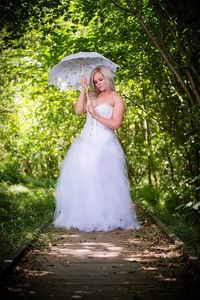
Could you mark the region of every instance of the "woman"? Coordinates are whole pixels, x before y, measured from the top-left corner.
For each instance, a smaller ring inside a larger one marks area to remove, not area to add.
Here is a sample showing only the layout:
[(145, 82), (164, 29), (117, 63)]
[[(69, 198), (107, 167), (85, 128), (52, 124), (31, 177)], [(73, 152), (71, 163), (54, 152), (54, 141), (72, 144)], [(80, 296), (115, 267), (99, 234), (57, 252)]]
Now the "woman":
[(129, 182), (127, 174), (125, 157), (121, 146), (114, 132), (114, 130), (119, 128), (122, 122), (124, 113), (124, 103), (122, 99), (116, 92), (113, 77), (111, 70), (102, 66), (98, 66), (92, 72), (90, 78), (90, 86), (93, 92), (89, 95), (90, 101), (88, 105), (86, 94), (86, 79), (82, 78), (82, 89), (75, 106), (75, 113), (80, 114), (86, 112), (87, 116), (85, 125), (80, 135), (77, 137), (69, 150), (62, 167), (60, 176), (57, 182), (56, 193), (56, 210), (54, 224), (57, 227), (74, 228), (84, 231), (107, 231), (119, 228), (126, 229), (138, 229), (140, 226), (137, 221), (135, 211), (131, 199), (129, 189)]

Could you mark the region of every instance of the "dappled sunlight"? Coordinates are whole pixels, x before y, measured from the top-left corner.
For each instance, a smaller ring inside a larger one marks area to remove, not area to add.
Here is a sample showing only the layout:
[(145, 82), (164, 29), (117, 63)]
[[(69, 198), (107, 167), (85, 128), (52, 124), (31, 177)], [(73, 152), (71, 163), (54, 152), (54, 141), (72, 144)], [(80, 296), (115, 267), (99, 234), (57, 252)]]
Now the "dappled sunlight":
[(160, 280), (158, 281), (171, 282), (176, 282), (177, 280), (177, 278), (173, 277), (166, 277), (162, 275), (157, 275), (159, 276), (154, 276)]
[[(119, 293), (130, 295), (130, 291), (139, 295), (144, 294), (149, 296), (149, 291), (159, 291), (163, 296), (163, 289), (167, 293), (172, 290), (181, 292), (185, 282), (185, 273), (186, 269), (182, 257), (181, 250), (171, 243), (167, 237), (157, 230), (155, 232), (155, 226), (147, 226), (139, 232), (133, 231), (117, 230), (110, 232), (83, 232), (72, 230), (59, 231), (52, 233), (53, 237), (44, 247), (30, 250), (20, 268), (16, 269), (17, 273), (24, 279), (13, 287), (5, 287), (14, 295), (26, 295), (32, 293), (36, 297), (41, 294), (45, 297), (53, 296), (60, 292), (61, 286), (63, 297), (68, 296), (72, 299), (97, 299), (96, 294), (101, 295), (100, 299), (104, 299), (105, 293), (109, 290), (111, 294), (115, 293), (116, 299), (126, 299), (123, 297), (119, 298)], [(59, 287), (59, 291), (52, 287)]]
[(156, 267), (143, 267), (143, 270), (150, 271), (155, 271), (159, 269)]
[(143, 259), (145, 258), (154, 259), (161, 258), (165, 259), (167, 258), (174, 259), (180, 257), (181, 253), (178, 251), (165, 252), (159, 251), (159, 249), (156, 251), (152, 250), (154, 249), (148, 249), (150, 250), (145, 250), (139, 253), (135, 253), (135, 256), (136, 258), (139, 257)]
[[(67, 231), (68, 232), (60, 233), (56, 236), (56, 240), (51, 247), (51, 251), (46, 254), (52, 256), (59, 258), (66, 257), (70, 260), (81, 260), (86, 258), (93, 259), (103, 258), (106, 259), (120, 259), (129, 262), (141, 262), (150, 263), (162, 260), (177, 260), (182, 254), (176, 247), (176, 246), (169, 243), (163, 243), (161, 238), (159, 242), (143, 238), (139, 238), (137, 232), (131, 231), (130, 232), (126, 231), (117, 230), (111, 233), (107, 232), (89, 232), (91, 233)], [(151, 268), (147, 268), (144, 270), (152, 270)], [(115, 238), (110, 237), (114, 234)]]
[(82, 242), (84, 243), (73, 243), (75, 244), (64, 243), (62, 246), (63, 248), (58, 247), (54, 246), (54, 251), (56, 251), (58, 257), (60, 253), (62, 255), (67, 255), (73, 257), (79, 258), (92, 256), (93, 257), (118, 257), (121, 252), (123, 248), (121, 247), (116, 246), (110, 243), (102, 243), (96, 242), (98, 243), (90, 242), (92, 243), (86, 242), (87, 243)]
[(127, 243), (137, 245), (137, 244), (141, 244), (142, 242), (143, 241), (137, 238), (132, 239), (134, 238), (130, 239), (127, 239)]
[(52, 297), (57, 293), (52, 286), (60, 286), (61, 282), (63, 296), (69, 295), (71, 299), (95, 299), (97, 294), (103, 296), (99, 299), (104, 299), (105, 292), (109, 290), (116, 295), (116, 299), (118, 299), (119, 292), (129, 295), (131, 290), (135, 293), (149, 295), (149, 291), (160, 291), (162, 297), (163, 289), (167, 293), (172, 290), (181, 292), (186, 280), (188, 283), (188, 273), (187, 266), (182, 254), (182, 250), (171, 242), (166, 236), (154, 223), (145, 221), (143, 228), (139, 231), (129, 230), (115, 230), (108, 232), (82, 232), (75, 229), (68, 230), (55, 228), (52, 228), (51, 236), (43, 246), (45, 241), (42, 237), (38, 242), (38, 246), (33, 249), (27, 254), (22, 263), (20, 268), (16, 269), (16, 274), (20, 274), (20, 278), (24, 278), (22, 283), (16, 284), (10, 291), (15, 295), (31, 293), (37, 297), (40, 293), (46, 297), (47, 293), (51, 292)]
[(9, 190), (11, 193), (15, 194), (22, 193), (26, 193), (31, 191), (26, 187), (22, 185), (18, 184), (14, 184), (16, 185), (10, 185)]
[(54, 272), (52, 272), (44, 270), (28, 270), (24, 269), (25, 272), (28, 272), (29, 276), (40, 276), (38, 277), (42, 276), (46, 276), (52, 274), (54, 274)]
[[(69, 259), (74, 258), (81, 259), (86, 257), (91, 258), (89, 257), (98, 258), (111, 258), (118, 257), (122, 253), (123, 247), (109, 241), (109, 235), (96, 233), (97, 234), (91, 233), (85, 233), (83, 234), (73, 234), (67, 235), (61, 234), (54, 245), (52, 247), (51, 255), (55, 255), (58, 257), (65, 255), (67, 255)], [(101, 241), (106, 237), (107, 241)]]

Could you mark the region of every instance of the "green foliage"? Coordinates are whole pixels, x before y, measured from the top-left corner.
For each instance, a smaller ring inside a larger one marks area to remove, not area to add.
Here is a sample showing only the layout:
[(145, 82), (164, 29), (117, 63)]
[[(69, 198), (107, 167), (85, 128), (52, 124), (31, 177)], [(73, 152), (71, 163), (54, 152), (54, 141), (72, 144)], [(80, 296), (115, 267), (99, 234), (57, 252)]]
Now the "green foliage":
[(133, 200), (141, 203), (151, 211), (160, 220), (165, 223), (171, 232), (173, 232), (183, 240), (186, 246), (190, 248), (196, 255), (200, 256), (200, 249), (199, 245), (200, 237), (199, 224), (200, 202), (196, 203), (193, 201), (188, 202), (188, 199), (192, 199), (193, 192), (190, 185), (189, 186), (184, 182), (178, 186), (171, 185), (173, 183), (167, 183), (156, 188), (148, 185), (143, 185), (132, 188), (131, 192)]
[[(13, 196), (6, 184), (4, 188), (2, 204), (10, 214), (13, 203), (24, 203), (26, 197), (33, 203), (37, 202), (32, 190), (36, 191), (37, 196), (45, 190), (45, 186), (34, 190), (38, 183), (29, 178), (45, 178), (49, 186), (57, 178), (61, 162), (74, 139), (80, 132), (85, 120), (85, 116), (74, 116), (74, 105), (79, 94), (75, 91), (61, 92), (54, 87), (48, 85), (48, 71), (64, 56), (80, 51), (97, 51), (119, 64), (116, 80), (118, 92), (123, 96), (126, 104), (126, 112), (122, 127), (116, 132), (126, 153), (129, 175), (134, 199), (139, 199), (166, 213), (177, 213), (192, 220), (199, 218), (199, 213), (193, 207), (199, 203), (200, 181), (199, 177), (200, 163), (199, 151), (200, 147), (199, 132), (200, 116), (198, 104), (191, 106), (188, 97), (166, 64), (162, 60), (159, 52), (149, 41), (135, 15), (129, 10), (128, 1), (110, 1), (102, 0), (98, 1), (72, 0), (52, 1), (48, 0), (16, 1), (4, 1), (6, 5), (0, 6), (1, 18), (1, 33), (0, 37), (1, 51), (0, 80), (0, 108), (1, 132), (0, 155), (0, 180), (16, 184), (32, 184), (26, 192)], [(194, 60), (194, 66), (198, 67), (197, 43), (197, 24), (190, 29), (187, 22), (186, 9), (184, 20), (168, 7), (168, 1), (143, 1), (144, 7), (140, 1), (131, 1), (134, 7), (140, 10), (143, 20), (153, 34), (171, 54), (176, 63), (176, 69), (185, 83), (190, 84), (184, 72), (185, 63), (190, 64)], [(180, 42), (188, 51), (185, 57), (180, 50)], [(33, 207), (42, 211), (38, 203)], [(162, 16), (158, 14), (161, 6), (163, 10)], [(185, 58), (191, 53), (191, 62)], [(193, 203), (191, 207), (186, 206), (189, 202)], [(167, 18), (165, 8), (169, 14), (169, 20)], [(170, 35), (174, 31), (176, 39)], [(179, 11), (182, 7), (176, 2)], [(112, 3), (117, 3), (122, 9)], [(30, 207), (24, 204), (27, 209)]]
[[(41, 187), (33, 185), (33, 182), (25, 185), (23, 184), (9, 184), (5, 182), (0, 184), (0, 229), (1, 243), (0, 260), (13, 251), (16, 247), (29, 242), (39, 233), (42, 226), (51, 220), (54, 209), (54, 189), (49, 187)], [(45, 185), (41, 180), (39, 185)]]
[(6, 161), (5, 163), (1, 165), (0, 175), (1, 181), (3, 181), (13, 183), (20, 183), (22, 179), (23, 170), (21, 166), (19, 161), (17, 160), (11, 159), (10, 161)]
[(147, 185), (149, 184), (144, 184), (140, 187), (132, 188), (132, 196), (134, 200), (138, 201), (138, 200), (143, 203), (147, 205), (148, 206), (156, 206), (159, 200), (159, 196), (160, 197), (158, 189), (157, 189), (152, 186)]

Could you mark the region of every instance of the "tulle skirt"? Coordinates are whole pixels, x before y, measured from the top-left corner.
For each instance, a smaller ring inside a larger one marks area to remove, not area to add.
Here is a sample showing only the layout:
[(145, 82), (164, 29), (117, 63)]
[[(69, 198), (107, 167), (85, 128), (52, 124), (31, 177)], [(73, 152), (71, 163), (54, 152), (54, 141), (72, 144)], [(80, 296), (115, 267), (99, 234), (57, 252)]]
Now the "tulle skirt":
[(74, 228), (84, 231), (108, 231), (119, 228), (124, 229), (138, 229), (140, 226), (137, 220), (135, 210), (131, 198), (129, 190), (129, 182), (128, 178), (125, 158), (123, 150), (115, 134), (108, 132), (108, 134), (95, 139), (87, 139), (80, 135), (73, 143), (68, 152), (66, 157), (63, 161), (56, 187), (56, 207), (54, 223), (55, 227)]

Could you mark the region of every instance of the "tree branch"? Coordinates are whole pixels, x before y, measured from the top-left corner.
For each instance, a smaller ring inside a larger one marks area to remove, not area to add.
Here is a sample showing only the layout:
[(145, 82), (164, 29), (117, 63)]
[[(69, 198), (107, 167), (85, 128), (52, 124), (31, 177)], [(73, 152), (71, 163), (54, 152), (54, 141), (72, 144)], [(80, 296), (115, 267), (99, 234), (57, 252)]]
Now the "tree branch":
[[(165, 52), (159, 43), (153, 35), (149, 30), (145, 24), (141, 16), (137, 10), (133, 7), (131, 2), (130, 0), (126, 0), (126, 1), (130, 8), (131, 12), (133, 12), (135, 16), (136, 15), (141, 26), (146, 34), (149, 38), (152, 43), (158, 50), (161, 55), (161, 56), (173, 73), (174, 74), (181, 85), (181, 86), (187, 95), (189, 99), (192, 106), (194, 105), (194, 102), (193, 97), (184, 81), (173, 65), (169, 58), (172, 58), (173, 62), (175, 62), (171, 55), (167, 49), (165, 49)], [(166, 54), (167, 52), (167, 56)]]
[(121, 10), (125, 11), (127, 13), (131, 14), (131, 12), (127, 9), (121, 6), (117, 3), (115, 1), (111, 0), (112, 3)]

